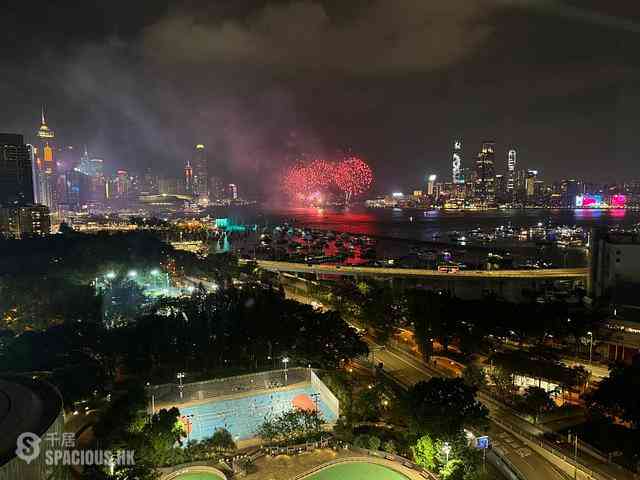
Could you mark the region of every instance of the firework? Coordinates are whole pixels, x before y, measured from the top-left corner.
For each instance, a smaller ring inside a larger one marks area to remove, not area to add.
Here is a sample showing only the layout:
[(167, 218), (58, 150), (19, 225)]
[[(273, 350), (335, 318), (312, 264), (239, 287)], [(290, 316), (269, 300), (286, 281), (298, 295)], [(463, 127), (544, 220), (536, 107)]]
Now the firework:
[(299, 162), (287, 169), (284, 173), (282, 180), (282, 188), (291, 198), (307, 203), (316, 203), (331, 191), (339, 190), (343, 193), (347, 201), (365, 192), (370, 188), (373, 178), (371, 168), (361, 159), (354, 156), (349, 156), (337, 163), (331, 162), (321, 158), (317, 158), (307, 163)]
[(368, 164), (361, 159), (355, 156), (349, 156), (342, 160), (337, 166), (335, 170), (334, 179), (336, 185), (344, 193), (347, 200), (357, 196), (369, 190), (373, 181), (373, 174), (371, 169)]

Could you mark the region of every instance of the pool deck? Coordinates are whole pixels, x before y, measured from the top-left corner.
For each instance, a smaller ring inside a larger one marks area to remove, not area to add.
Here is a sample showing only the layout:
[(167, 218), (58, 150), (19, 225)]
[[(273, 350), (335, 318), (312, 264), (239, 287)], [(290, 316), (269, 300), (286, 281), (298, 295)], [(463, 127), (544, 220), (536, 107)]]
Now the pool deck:
[(299, 382), (282, 387), (278, 387), (269, 389), (258, 389), (241, 392), (234, 394), (210, 397), (200, 400), (196, 400), (179, 403), (172, 402), (156, 403), (155, 406), (155, 412), (156, 412), (162, 409), (169, 409), (173, 407), (180, 408), (190, 407), (215, 402), (229, 400), (233, 400), (276, 392), (282, 392), (306, 387), (312, 384), (308, 382)]

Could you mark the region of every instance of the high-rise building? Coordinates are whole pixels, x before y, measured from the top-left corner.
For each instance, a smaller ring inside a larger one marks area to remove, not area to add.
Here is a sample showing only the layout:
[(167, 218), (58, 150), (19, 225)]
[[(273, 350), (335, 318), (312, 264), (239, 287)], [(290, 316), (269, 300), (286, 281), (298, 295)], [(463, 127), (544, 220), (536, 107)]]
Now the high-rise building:
[(129, 175), (127, 171), (123, 170), (119, 170), (116, 172), (116, 176), (110, 184), (108, 195), (109, 199), (124, 200), (128, 198), (130, 191), (131, 183)]
[(535, 187), (537, 179), (538, 171), (534, 170), (528, 169), (526, 175), (525, 186), (526, 196), (528, 200), (534, 199), (535, 194)]
[(495, 196), (495, 151), (494, 142), (489, 141), (482, 144), (482, 148), (476, 160), (474, 175), (474, 191), (477, 199), (484, 203), (489, 203), (493, 201)]
[(84, 174), (91, 177), (102, 175), (104, 170), (104, 160), (100, 158), (90, 158), (86, 145), (84, 151), (80, 159), (80, 163), (78, 167), (79, 171)]
[(195, 147), (195, 152), (192, 164), (193, 176), (193, 186), (194, 194), (201, 197), (207, 197), (209, 194), (209, 178), (207, 160), (207, 158), (204, 144), (197, 144)]
[(45, 205), (9, 205), (0, 207), (0, 237), (20, 239), (36, 236), (48, 235), (51, 229), (49, 210)]
[(428, 176), (427, 189), (427, 195), (432, 196), (434, 195), (434, 188), (437, 177), (435, 174), (432, 174)]
[(498, 203), (503, 203), (508, 201), (508, 193), (507, 189), (508, 185), (508, 178), (501, 174), (497, 174), (495, 177), (495, 198)]
[(37, 202), (48, 206), (51, 211), (55, 210), (57, 203), (57, 189), (58, 185), (57, 172), (57, 167), (54, 155), (55, 147), (55, 135), (53, 130), (47, 125), (45, 117), (45, 111), (43, 106), (41, 113), (41, 124), (36, 134), (38, 138), (38, 145), (35, 151), (36, 155), (36, 184)]
[(185, 184), (185, 190), (187, 194), (192, 194), (194, 190), (193, 181), (193, 169), (189, 161), (188, 160), (184, 170)]
[(229, 184), (228, 186), (229, 198), (233, 200), (237, 200), (238, 198), (238, 189), (236, 184)]
[(0, 205), (5, 204), (31, 204), (35, 202), (34, 192), (33, 171), (33, 163), (34, 159), (32, 146), (24, 144), (23, 136), (18, 134), (0, 134)]
[(511, 195), (514, 191), (516, 180), (517, 154), (516, 149), (511, 149), (508, 151), (507, 170), (507, 190)]
[(453, 147), (452, 170), (452, 180), (453, 184), (461, 184), (465, 182), (465, 177), (464, 177), (462, 161), (463, 161), (462, 142), (461, 140), (455, 140)]

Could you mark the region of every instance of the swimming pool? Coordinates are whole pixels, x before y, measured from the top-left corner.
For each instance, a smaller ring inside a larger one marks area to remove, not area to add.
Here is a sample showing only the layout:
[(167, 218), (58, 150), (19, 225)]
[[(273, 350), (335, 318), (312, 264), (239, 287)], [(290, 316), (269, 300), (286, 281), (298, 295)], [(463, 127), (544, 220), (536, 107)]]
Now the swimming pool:
[(336, 415), (325, 403), (317, 391), (311, 385), (284, 391), (276, 391), (235, 399), (215, 401), (193, 406), (179, 408), (182, 416), (186, 416), (191, 422), (192, 427), (189, 440), (201, 440), (210, 436), (219, 428), (225, 428), (231, 433), (235, 440), (243, 440), (254, 437), (259, 427), (266, 419), (280, 414), (293, 408), (293, 399), (301, 395), (305, 395), (312, 399), (317, 399), (318, 407), (323, 419), (330, 424), (336, 421)]
[(396, 471), (384, 466), (372, 463), (359, 462), (355, 463), (344, 463), (331, 466), (323, 470), (308, 477), (308, 480), (365, 480), (369, 479), (384, 480), (408, 480), (406, 476)]

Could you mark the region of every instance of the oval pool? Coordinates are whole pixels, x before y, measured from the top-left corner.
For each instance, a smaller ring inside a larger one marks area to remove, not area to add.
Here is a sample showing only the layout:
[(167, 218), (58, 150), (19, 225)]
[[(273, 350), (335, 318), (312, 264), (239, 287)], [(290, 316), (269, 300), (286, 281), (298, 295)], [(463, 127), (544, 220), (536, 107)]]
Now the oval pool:
[(363, 480), (367, 479), (384, 480), (409, 480), (406, 476), (385, 466), (372, 463), (360, 462), (347, 462), (334, 465), (313, 474), (305, 478), (308, 480)]

